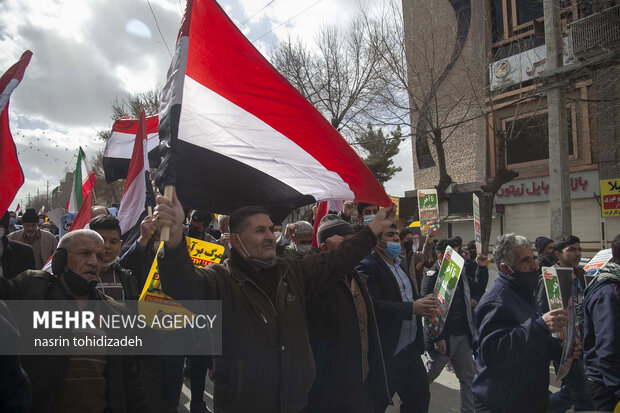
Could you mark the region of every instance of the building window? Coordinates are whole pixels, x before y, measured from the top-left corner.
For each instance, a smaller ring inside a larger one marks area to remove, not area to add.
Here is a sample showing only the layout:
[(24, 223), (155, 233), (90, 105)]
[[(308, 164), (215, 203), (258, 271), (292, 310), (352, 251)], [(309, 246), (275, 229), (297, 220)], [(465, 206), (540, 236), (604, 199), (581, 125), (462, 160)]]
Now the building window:
[[(547, 111), (530, 114), (524, 114), (516, 118), (507, 118), (502, 121), (507, 140), (506, 145), (507, 164), (512, 165), (545, 160), (549, 158), (548, 119)], [(569, 155), (571, 158), (575, 156), (576, 138), (576, 134), (574, 130), (573, 113), (573, 107), (567, 108), (567, 125), (569, 149)]]
[[(493, 42), (493, 48), (496, 49), (509, 43), (530, 38), (535, 37), (535, 30), (534, 23), (539, 22), (542, 29), (542, 23), (544, 19), (543, 0), (487, 0), (488, 8), (490, 15), (490, 22), (489, 26)], [(574, 0), (560, 0), (561, 16), (564, 25), (577, 17), (578, 10), (582, 10), (576, 5), (581, 3)], [(544, 36), (539, 35), (540, 39)]]
[(492, 29), (493, 42), (497, 42), (504, 39), (504, 13), (503, 0), (492, 0), (491, 3)]
[(517, 24), (520, 25), (527, 23), (538, 18), (543, 17), (543, 0), (516, 0), (516, 8)]

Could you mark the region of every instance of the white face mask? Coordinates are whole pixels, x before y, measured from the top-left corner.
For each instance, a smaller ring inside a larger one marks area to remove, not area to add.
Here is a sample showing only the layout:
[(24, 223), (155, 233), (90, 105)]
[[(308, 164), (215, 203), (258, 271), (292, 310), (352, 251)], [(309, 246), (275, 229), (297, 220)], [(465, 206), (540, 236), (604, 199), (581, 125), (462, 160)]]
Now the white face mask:
[(275, 231), (274, 234), (274, 238), (275, 236), (276, 240), (280, 238), (283, 234), (283, 233), (279, 231)]
[(299, 253), (304, 256), (308, 254), (310, 251), (312, 247), (312, 245), (304, 245), (294, 244), (295, 250)]

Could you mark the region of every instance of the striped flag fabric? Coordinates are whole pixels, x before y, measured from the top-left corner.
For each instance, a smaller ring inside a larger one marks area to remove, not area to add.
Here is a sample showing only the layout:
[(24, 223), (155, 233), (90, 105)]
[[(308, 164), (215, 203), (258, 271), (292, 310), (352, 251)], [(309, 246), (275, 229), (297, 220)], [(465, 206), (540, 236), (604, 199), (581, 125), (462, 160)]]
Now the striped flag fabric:
[(157, 186), (175, 185), (177, 195), (185, 208), (200, 209), (228, 213), (241, 206), (252, 204), (263, 205), (276, 217), (283, 217), (299, 206), (330, 199), (351, 199), (386, 206), (391, 202), (384, 190), (356, 153), (331, 125), (248, 41), (214, 0), (189, 0), (187, 5), (160, 106), (159, 125), (161, 162), (157, 175)]
[(92, 191), (94, 186), (97, 181), (93, 171), (89, 167), (86, 156), (82, 148), (79, 146), (78, 154), (74, 176), (74, 181), (68, 207), (68, 212), (77, 212), (81, 207), (86, 196)]
[(131, 161), (128, 169), (126, 182), (118, 213), (118, 217), (121, 228), (121, 236), (125, 235), (135, 226), (140, 225), (147, 201), (147, 188), (150, 187), (150, 182), (148, 170), (148, 155), (146, 143), (147, 139), (147, 129), (145, 113), (142, 111), (134, 140)]
[(92, 191), (86, 192), (86, 194), (81, 206), (79, 210), (75, 216), (72, 223), (67, 232), (80, 229), (84, 229), (91, 219), (92, 213), (92, 198), (93, 196)]
[[(106, 182), (110, 183), (120, 179), (126, 179), (132, 154), (135, 139), (138, 127), (139, 120), (133, 119), (129, 117), (123, 117), (115, 121), (112, 127), (112, 130), (107, 140), (103, 158), (103, 166)], [(158, 167), (160, 158), (158, 147), (159, 143), (158, 126), (158, 116), (146, 117), (146, 127), (149, 167), (154, 168)]]
[(24, 175), (18, 159), (16, 147), (10, 130), (8, 113), (9, 111), (9, 99), (11, 94), (21, 81), (32, 56), (32, 51), (26, 51), (22, 55), (18, 62), (9, 68), (0, 78), (0, 165), (3, 165), (0, 169), (0, 216), (7, 211), (17, 192), (24, 182)]

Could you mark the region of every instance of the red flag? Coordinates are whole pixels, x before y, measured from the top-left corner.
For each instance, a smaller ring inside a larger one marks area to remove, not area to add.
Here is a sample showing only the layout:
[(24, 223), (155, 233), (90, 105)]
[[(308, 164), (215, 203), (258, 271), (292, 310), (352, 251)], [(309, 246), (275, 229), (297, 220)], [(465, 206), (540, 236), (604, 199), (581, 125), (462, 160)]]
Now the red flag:
[(13, 200), (17, 192), (24, 182), (24, 175), (18, 160), (16, 148), (10, 131), (8, 115), (10, 95), (22, 80), (25, 70), (29, 63), (33, 52), (25, 51), (19, 61), (6, 71), (6, 72), (0, 79), (0, 165), (3, 165), (0, 169), (0, 215), (4, 214)]
[(313, 228), (314, 228), (313, 239), (313, 247), (319, 248), (317, 237), (317, 235), (318, 227), (322, 218), (327, 214), (327, 206), (328, 202), (324, 201), (319, 203), (315, 217)]
[(146, 118), (144, 110), (142, 110), (134, 142), (131, 160), (127, 174), (124, 191), (118, 212), (118, 216), (121, 228), (121, 235), (126, 233), (139, 222), (141, 215), (145, 208), (146, 198), (146, 174), (148, 170), (148, 154), (146, 150), (146, 141), (147, 137), (146, 126)]
[[(176, 193), (184, 207), (228, 213), (241, 206), (256, 204), (267, 208), (277, 220), (296, 207), (326, 200), (350, 199), (385, 206), (391, 202), (384, 190), (362, 160), (338, 132), (256, 49), (235, 26), (215, 0), (189, 0), (162, 99), (159, 125), (161, 161), (157, 177), (158, 185), (176, 185)], [(227, 179), (214, 179), (224, 173)]]
[(91, 218), (92, 196), (92, 191), (89, 191), (83, 201), (82, 205), (79, 210), (72, 223), (68, 231), (69, 232), (74, 230), (83, 229), (90, 222)]

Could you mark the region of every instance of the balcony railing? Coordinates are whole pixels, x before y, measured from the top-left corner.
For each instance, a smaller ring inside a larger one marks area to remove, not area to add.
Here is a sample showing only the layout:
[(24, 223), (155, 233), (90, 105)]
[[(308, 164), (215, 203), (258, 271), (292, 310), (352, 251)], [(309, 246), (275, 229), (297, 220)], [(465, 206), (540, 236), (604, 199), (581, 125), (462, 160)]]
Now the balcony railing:
[(575, 56), (582, 57), (594, 55), (602, 52), (612, 47), (617, 47), (620, 42), (620, 5), (618, 5), (578, 20), (570, 24), (573, 52)]

